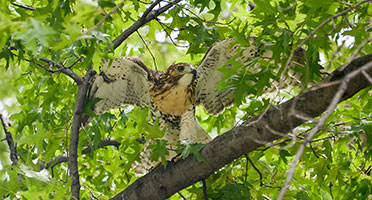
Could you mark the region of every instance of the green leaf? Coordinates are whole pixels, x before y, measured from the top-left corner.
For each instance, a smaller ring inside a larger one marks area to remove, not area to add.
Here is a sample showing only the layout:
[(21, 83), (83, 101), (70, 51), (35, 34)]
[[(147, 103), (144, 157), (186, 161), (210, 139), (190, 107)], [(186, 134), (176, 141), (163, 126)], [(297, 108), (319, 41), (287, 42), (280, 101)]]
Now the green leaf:
[(153, 144), (149, 145), (148, 149), (152, 149), (151, 160), (156, 161), (160, 160), (158, 159), (160, 158), (162, 163), (165, 168), (167, 164), (166, 156), (169, 155), (169, 152), (166, 147), (167, 143), (167, 141), (165, 140), (155, 140), (156, 142), (156, 144)]
[(98, 116), (93, 112), (92, 108), (94, 104), (103, 99), (99, 98), (94, 98), (96, 99), (89, 100), (85, 102), (83, 110), (84, 113), (91, 117), (93, 117)]
[(206, 145), (204, 144), (191, 144), (190, 141), (183, 141), (184, 146), (185, 146), (183, 151), (182, 152), (182, 158), (185, 159), (191, 154), (193, 154), (196, 158), (198, 162), (206, 162), (206, 160), (204, 156), (200, 153), (200, 150)]

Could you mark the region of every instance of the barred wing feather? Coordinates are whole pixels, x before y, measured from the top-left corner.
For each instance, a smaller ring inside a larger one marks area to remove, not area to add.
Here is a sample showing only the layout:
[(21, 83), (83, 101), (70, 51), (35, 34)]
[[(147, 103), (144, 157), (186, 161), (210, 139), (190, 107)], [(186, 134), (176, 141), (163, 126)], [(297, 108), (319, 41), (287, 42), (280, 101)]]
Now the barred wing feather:
[(108, 110), (119, 107), (124, 104), (129, 104), (141, 106), (145, 106), (150, 104), (150, 98), (149, 91), (151, 84), (148, 78), (149, 71), (143, 63), (137, 59), (132, 57), (119, 57), (114, 59), (111, 63), (108, 61), (103, 61), (103, 66), (100, 71), (100, 73), (95, 79), (92, 85), (89, 98), (90, 99), (100, 98), (101, 100), (94, 104), (93, 110), (95, 113), (100, 114)]

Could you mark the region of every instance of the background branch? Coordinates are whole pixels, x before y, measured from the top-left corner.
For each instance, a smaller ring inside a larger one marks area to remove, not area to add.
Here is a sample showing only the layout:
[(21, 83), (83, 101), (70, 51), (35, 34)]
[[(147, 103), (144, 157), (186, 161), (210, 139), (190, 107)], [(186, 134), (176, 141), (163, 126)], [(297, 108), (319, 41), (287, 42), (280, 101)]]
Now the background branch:
[[(284, 199), (283, 198), (285, 193), (288, 188), (293, 176), (298, 159), (299, 160), (303, 153), (307, 144), (311, 141), (312, 138), (321, 128), (332, 112), (337, 106), (344, 94), (350, 82), (350, 80), (359, 74), (363, 74), (363, 76), (365, 76), (363, 72), (368, 71), (372, 71), (372, 61), (370, 61), (361, 68), (349, 73), (343, 78), (341, 83), (337, 92), (332, 99), (331, 103), (330, 104), (324, 114), (319, 120), (319, 121), (311, 131), (306, 137), (297, 151), (296, 156), (293, 160), (284, 186), (283, 186), (278, 198), (278, 200)], [(367, 77), (363, 77), (368, 80), (369, 84), (372, 84), (368, 79)]]
[[(217, 137), (209, 143), (201, 150), (201, 154), (206, 158), (207, 162), (199, 163), (193, 154), (187, 158), (176, 163), (169, 163), (166, 169), (159, 167), (136, 181), (112, 199), (129, 199), (133, 200), (138, 199), (164, 199), (198, 181), (206, 178), (212, 173), (221, 168), (235, 159), (264, 145), (256, 140), (270, 142), (281, 137), (278, 134), (272, 133), (271, 129), (283, 133), (287, 133), (293, 128), (306, 122), (305, 120), (289, 114), (295, 101), (295, 109), (313, 118), (322, 114), (327, 109), (338, 90), (340, 85), (340, 80), (353, 71), (372, 61), (372, 53), (354, 60), (345, 67), (341, 66), (342, 70), (337, 70), (332, 73), (333, 77), (330, 81), (336, 81), (339, 83), (326, 83), (319, 86), (310, 88), (308, 91), (287, 101), (275, 107), (270, 108), (268, 111), (249, 120), (227, 132)], [(360, 73), (351, 79), (340, 101), (346, 100), (351, 97), (361, 90), (369, 86), (370, 82)], [(371, 76), (372, 70), (370, 69), (365, 72)], [(272, 128), (266, 128), (267, 124)]]
[[(43, 163), (40, 168), (41, 170), (45, 168), (46, 169), (47, 169), (51, 168), (52, 172), (52, 176), (53, 174), (53, 167), (61, 163), (69, 161), (68, 160), (68, 155), (66, 154), (61, 154), (63, 155), (59, 155), (50, 159), (46, 165), (46, 167)], [(114, 146), (118, 148), (121, 144), (121, 143), (117, 141), (112, 138), (105, 138), (101, 140), (96, 149), (103, 148), (107, 146)], [(80, 153), (85, 154), (87, 154), (95, 150), (95, 149), (92, 148), (91, 145), (87, 145), (87, 147)]]
[[(75, 61), (70, 67), (65, 67), (64, 65), (57, 63), (52, 60), (46, 58), (42, 58), (39, 60), (48, 63), (45, 65), (43, 65), (31, 59), (24, 58), (24, 60), (30, 63), (36, 64), (38, 66), (51, 73), (61, 72), (65, 74), (71, 78), (79, 85), (83, 82), (83, 78), (78, 75), (70, 69), (73, 66), (78, 62), (82, 61), (82, 57), (81, 57)], [(47, 66), (54, 66), (58, 68), (58, 70), (53, 70), (51, 67), (47, 68)], [(8, 50), (18, 50), (14, 47), (12, 47)], [(12, 52), (11, 51), (12, 55), (19, 57), (18, 56), (18, 55)], [(25, 75), (31, 72), (31, 71), (24, 74)]]
[(120, 46), (121, 43), (132, 34), (145, 24), (150, 21), (157, 18), (157, 16), (158, 16), (163, 13), (170, 8), (181, 1), (182, 0), (177, 0), (173, 1), (162, 7), (157, 10), (153, 10), (155, 6), (159, 4), (161, 2), (158, 0), (152, 4), (144, 13), (142, 17), (138, 20), (131, 26), (127, 29), (113, 41), (113, 47), (111, 48), (115, 49)]
[[(83, 83), (84, 79), (75, 73), (69, 68), (68, 68), (61, 64), (57, 63), (52, 60), (45, 58), (41, 58), (40, 60), (56, 67), (60, 70), (57, 71), (60, 71), (65, 74), (71, 78), (79, 85)], [(52, 71), (48, 70), (46, 70), (50, 72)], [(80, 58), (79, 60), (81, 60)]]
[(123, 1), (117, 5), (108, 13), (93, 27), (88, 30), (87, 32), (89, 32), (93, 30), (99, 26), (110, 16), (118, 10), (123, 7), (124, 3), (124, 1)]
[[(304, 44), (314, 36), (317, 31), (318, 31), (327, 24), (331, 21), (341, 16), (343, 16), (347, 14), (349, 12), (357, 8), (361, 5), (365, 3), (372, 2), (372, 0), (365, 0), (361, 2), (360, 2), (349, 8), (330, 17), (324, 21), (312, 31), (311, 32), (305, 39), (301, 41), (301, 43), (294, 48), (289, 57), (284, 68), (284, 71), (282, 72), (286, 72), (289, 66), (290, 62), (291, 62), (296, 50), (300, 49)], [(282, 73), (279, 84), (281, 87), (282, 83), (282, 79), (283, 80), (285, 79), (283, 78), (285, 73)], [(354, 58), (355, 57), (351, 58), (354, 59)]]
[(17, 165), (18, 161), (18, 157), (17, 153), (16, 146), (13, 139), (11, 134), (7, 129), (7, 128), (9, 125), (6, 121), (6, 120), (2, 114), (0, 112), (0, 117), (1, 123), (3, 127), (3, 130), (6, 136), (6, 138), (5, 138), (8, 144), (10, 152), (10, 160), (11, 160), (13, 165)]
[(10, 3), (14, 6), (15, 6), (25, 9), (34, 11), (36, 9), (32, 7), (27, 5), (22, 5), (15, 3)]
[[(115, 146), (117, 149), (121, 144), (121, 143), (117, 141), (112, 138), (105, 138), (101, 140), (97, 147), (98, 148), (96, 149), (101, 148), (108, 146)], [(88, 145), (87, 148), (85, 148), (82, 152), (82, 154), (87, 154), (93, 151), (92, 146), (90, 145)]]

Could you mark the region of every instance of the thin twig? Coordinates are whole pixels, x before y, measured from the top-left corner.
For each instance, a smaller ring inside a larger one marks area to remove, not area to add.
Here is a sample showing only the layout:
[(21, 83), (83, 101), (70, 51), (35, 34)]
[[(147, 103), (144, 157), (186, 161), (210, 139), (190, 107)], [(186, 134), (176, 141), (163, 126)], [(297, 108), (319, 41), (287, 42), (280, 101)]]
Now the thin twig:
[(177, 192), (181, 197), (183, 200), (187, 200), (188, 199), (184, 196), (183, 196), (181, 192)]
[(164, 27), (168, 27), (167, 28), (172, 30), (173, 32), (173, 29), (167, 26), (163, 23), (158, 20), (157, 21), (162, 27), (166, 34), (170, 40), (176, 47), (187, 48), (190, 46), (186, 45), (180, 45), (176, 44), (172, 37), (171, 36), (166, 30)]
[(123, 1), (117, 5), (108, 13), (93, 27), (88, 30), (87, 32), (89, 32), (95, 29), (99, 26), (109, 17), (122, 7), (123, 7), (124, 3), (124, 1)]
[(351, 60), (348, 62), (351, 62), (358, 54), (361, 48), (363, 48), (366, 44), (372, 40), (372, 34), (370, 37), (365, 40), (359, 45), (358, 45), (356, 49), (353, 53), (351, 57), (349, 59)]
[(330, 139), (334, 139), (337, 137), (334, 135), (332, 135), (330, 136), (318, 139), (312, 140), (308, 143), (312, 143), (325, 140)]
[(49, 168), (51, 169), (52, 177), (54, 177), (54, 167), (59, 164), (65, 162), (69, 161), (68, 160), (68, 157), (67, 152), (66, 154), (60, 155), (49, 160), (49, 161), (45, 168), (47, 169)]
[(145, 1), (138, 0), (138, 2), (139, 2), (146, 5), (150, 5), (152, 3), (143, 2)]
[(245, 172), (244, 181), (244, 185), (246, 183), (248, 174), (248, 156), (249, 155), (245, 154), (246, 160)]
[[(58, 68), (58, 70), (67, 75), (71, 78), (79, 85), (83, 83), (83, 78), (78, 75), (75, 73), (70, 69), (52, 60), (45, 58), (41, 58), (40, 60)], [(48, 71), (53, 73), (53, 70), (49, 69), (49, 70), (44, 67), (41, 68), (43, 68), (47, 70)], [(40, 68), (41, 66), (39, 64)]]
[[(42, 65), (33, 60), (25, 58), (23, 59), (26, 61), (35, 64), (41, 68), (51, 73), (61, 72), (65, 74), (71, 78), (79, 85), (83, 82), (83, 78), (78, 75), (69, 68), (68, 68), (61, 64), (57, 63), (52, 60), (46, 58), (42, 58), (39, 60), (47, 63), (46, 65)], [(54, 70), (50, 68), (45, 67), (48, 66), (54, 66), (58, 68), (57, 70)], [(12, 52), (11, 51), (12, 55), (19, 57), (18, 55)], [(11, 47), (10, 50), (18, 50), (13, 47)], [(72, 65), (70, 67), (74, 66), (80, 59), (77, 61)]]
[(125, 172), (125, 175), (127, 179), (127, 182), (130, 183), (130, 179), (131, 181), (130, 177), (129, 177), (127, 172)]
[[(112, 138), (105, 138), (101, 140), (97, 147), (97, 149), (99, 148), (103, 148), (107, 146), (114, 146), (118, 149), (121, 144), (121, 143), (117, 141)], [(82, 149), (82, 154), (87, 154), (93, 151), (94, 150), (91, 145), (88, 145), (83, 151)]]
[(338, 46), (336, 50), (333, 54), (330, 60), (329, 61), (328, 66), (327, 64), (326, 70), (329, 70), (333, 61), (337, 59), (336, 58), (338, 54), (344, 45), (346, 40), (344, 40), (340, 46)]
[(156, 10), (152, 10), (160, 1), (158, 0), (149, 7), (145, 12), (142, 17), (138, 20), (131, 26), (116, 38), (113, 41), (113, 46), (108, 48), (111, 49), (115, 49), (120, 46), (121, 43), (133, 33), (136, 31), (145, 24), (150, 21), (157, 18), (157, 16), (158, 16), (166, 11), (181, 1), (182, 0), (177, 0), (173, 1), (162, 7)]
[(22, 73), (22, 75), (26, 75), (30, 74), (33, 70), (29, 70), (28, 72)]
[(308, 143), (311, 144), (309, 146), (316, 158), (319, 158), (319, 156), (317, 152), (315, 150), (312, 145), (312, 143)]
[[(203, 22), (206, 23), (220, 25), (225, 25), (227, 26), (231, 24), (236, 18), (235, 16), (233, 19), (226, 23), (214, 21), (209, 21), (199, 16), (188, 8), (184, 7), (185, 6), (181, 6), (177, 4), (175, 5), (179, 7), (180, 7), (183, 13), (184, 11), (182, 10), (186, 10), (187, 11)], [(163, 2), (168, 2), (169, 4), (169, 1), (165, 1)], [(185, 14), (187, 15), (186, 12)]]
[(34, 10), (36, 9), (32, 7), (27, 5), (22, 5), (15, 3), (11, 3), (12, 5), (25, 9), (34, 11), (32, 10)]
[[(55, 166), (61, 163), (69, 161), (68, 160), (68, 154), (66, 153), (52, 158), (50, 159), (45, 167), (45, 169), (53, 168)], [(114, 146), (118, 148), (121, 144), (120, 142), (116, 141), (112, 138), (105, 138), (101, 140), (96, 149), (103, 148), (107, 146)], [(87, 146), (81, 153), (83, 154), (87, 154), (95, 150), (95, 149), (92, 148), (91, 145), (87, 145)], [(43, 168), (44, 167), (40, 168), (43, 169)]]
[(68, 67), (66, 67), (70, 69), (79, 62), (85, 57), (82, 56), (79, 58), (72, 64)]
[(155, 70), (157, 70), (156, 60), (153, 54), (152, 53), (152, 52), (148, 46), (146, 42), (142, 36), (139, 32), (138, 29), (136, 32), (142, 41), (146, 48), (150, 54), (153, 60), (154, 66), (155, 66)]
[(296, 156), (293, 160), (291, 164), (290, 170), (288, 171), (288, 175), (284, 185), (277, 199), (279, 200), (283, 199), (284, 196), (288, 188), (294, 174), (297, 163), (301, 156), (304, 151), (307, 144), (311, 139), (320, 129), (328, 118), (332, 112), (336, 107), (338, 103), (342, 98), (344, 94), (351, 79), (357, 75), (358, 75), (364, 71), (366, 71), (372, 67), (372, 61), (366, 64), (362, 67), (350, 73), (343, 78), (341, 83), (337, 92), (333, 98), (330, 104), (324, 113), (324, 114), (319, 120), (319, 121), (309, 134), (307, 136), (297, 151)]
[(246, 158), (248, 162), (249, 162), (259, 175), (260, 179), (260, 186), (263, 187), (278, 188), (282, 188), (278, 186), (271, 186), (268, 184), (263, 184), (263, 178), (262, 174), (258, 168), (256, 167), (252, 161), (248, 156), (247, 154), (246, 157)]
[(354, 9), (365, 3), (370, 2), (372, 1), (372, 0), (365, 0), (361, 2), (360, 2), (349, 8), (337, 14), (330, 17), (324, 21), (318, 26), (295, 48), (294, 49), (291, 53), (287, 61), (280, 79), (279, 88), (282, 84), (282, 80), (284, 79), (283, 77), (288, 68), (291, 61), (294, 55), (295, 51), (303, 46), (308, 40), (312, 38), (314, 34), (329, 22), (339, 17), (340, 16), (342, 16)]
[(202, 179), (202, 183), (203, 191), (204, 200), (208, 200), (207, 187), (205, 179)]
[(143, 14), (141, 18), (142, 19), (146, 19), (146, 18), (149, 14), (155, 7), (156, 6), (163, 0), (156, 0), (153, 4), (152, 3), (148, 9), (146, 9), (146, 10)]
[(16, 148), (16, 144), (15, 144), (11, 134), (7, 129), (8, 126), (9, 128), (9, 125), (6, 121), (1, 113), (0, 112), (0, 117), (1, 123), (3, 127), (3, 130), (6, 136), (6, 138), (5, 138), (8, 144), (10, 152), (10, 160), (12, 161), (12, 165), (17, 165), (18, 161), (18, 157)]

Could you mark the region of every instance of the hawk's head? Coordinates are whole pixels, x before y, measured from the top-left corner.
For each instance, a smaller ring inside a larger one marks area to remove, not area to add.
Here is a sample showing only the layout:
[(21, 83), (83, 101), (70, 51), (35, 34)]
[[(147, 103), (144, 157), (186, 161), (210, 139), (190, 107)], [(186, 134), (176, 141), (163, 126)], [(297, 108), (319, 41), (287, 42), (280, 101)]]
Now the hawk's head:
[(153, 86), (150, 91), (151, 98), (153, 102), (157, 105), (158, 109), (163, 113), (174, 115), (180, 115), (185, 112), (186, 112), (190, 105), (194, 103), (195, 99), (195, 89), (196, 69), (191, 64), (183, 63), (178, 63), (170, 66), (167, 71), (160, 75), (158, 79), (153, 82)]
[(179, 63), (177, 64), (172, 64), (167, 70), (165, 74), (166, 77), (169, 81), (170, 82), (178, 83), (178, 85), (183, 86), (185, 87), (189, 85), (195, 80), (196, 76), (196, 70), (192, 64), (184, 63)]

